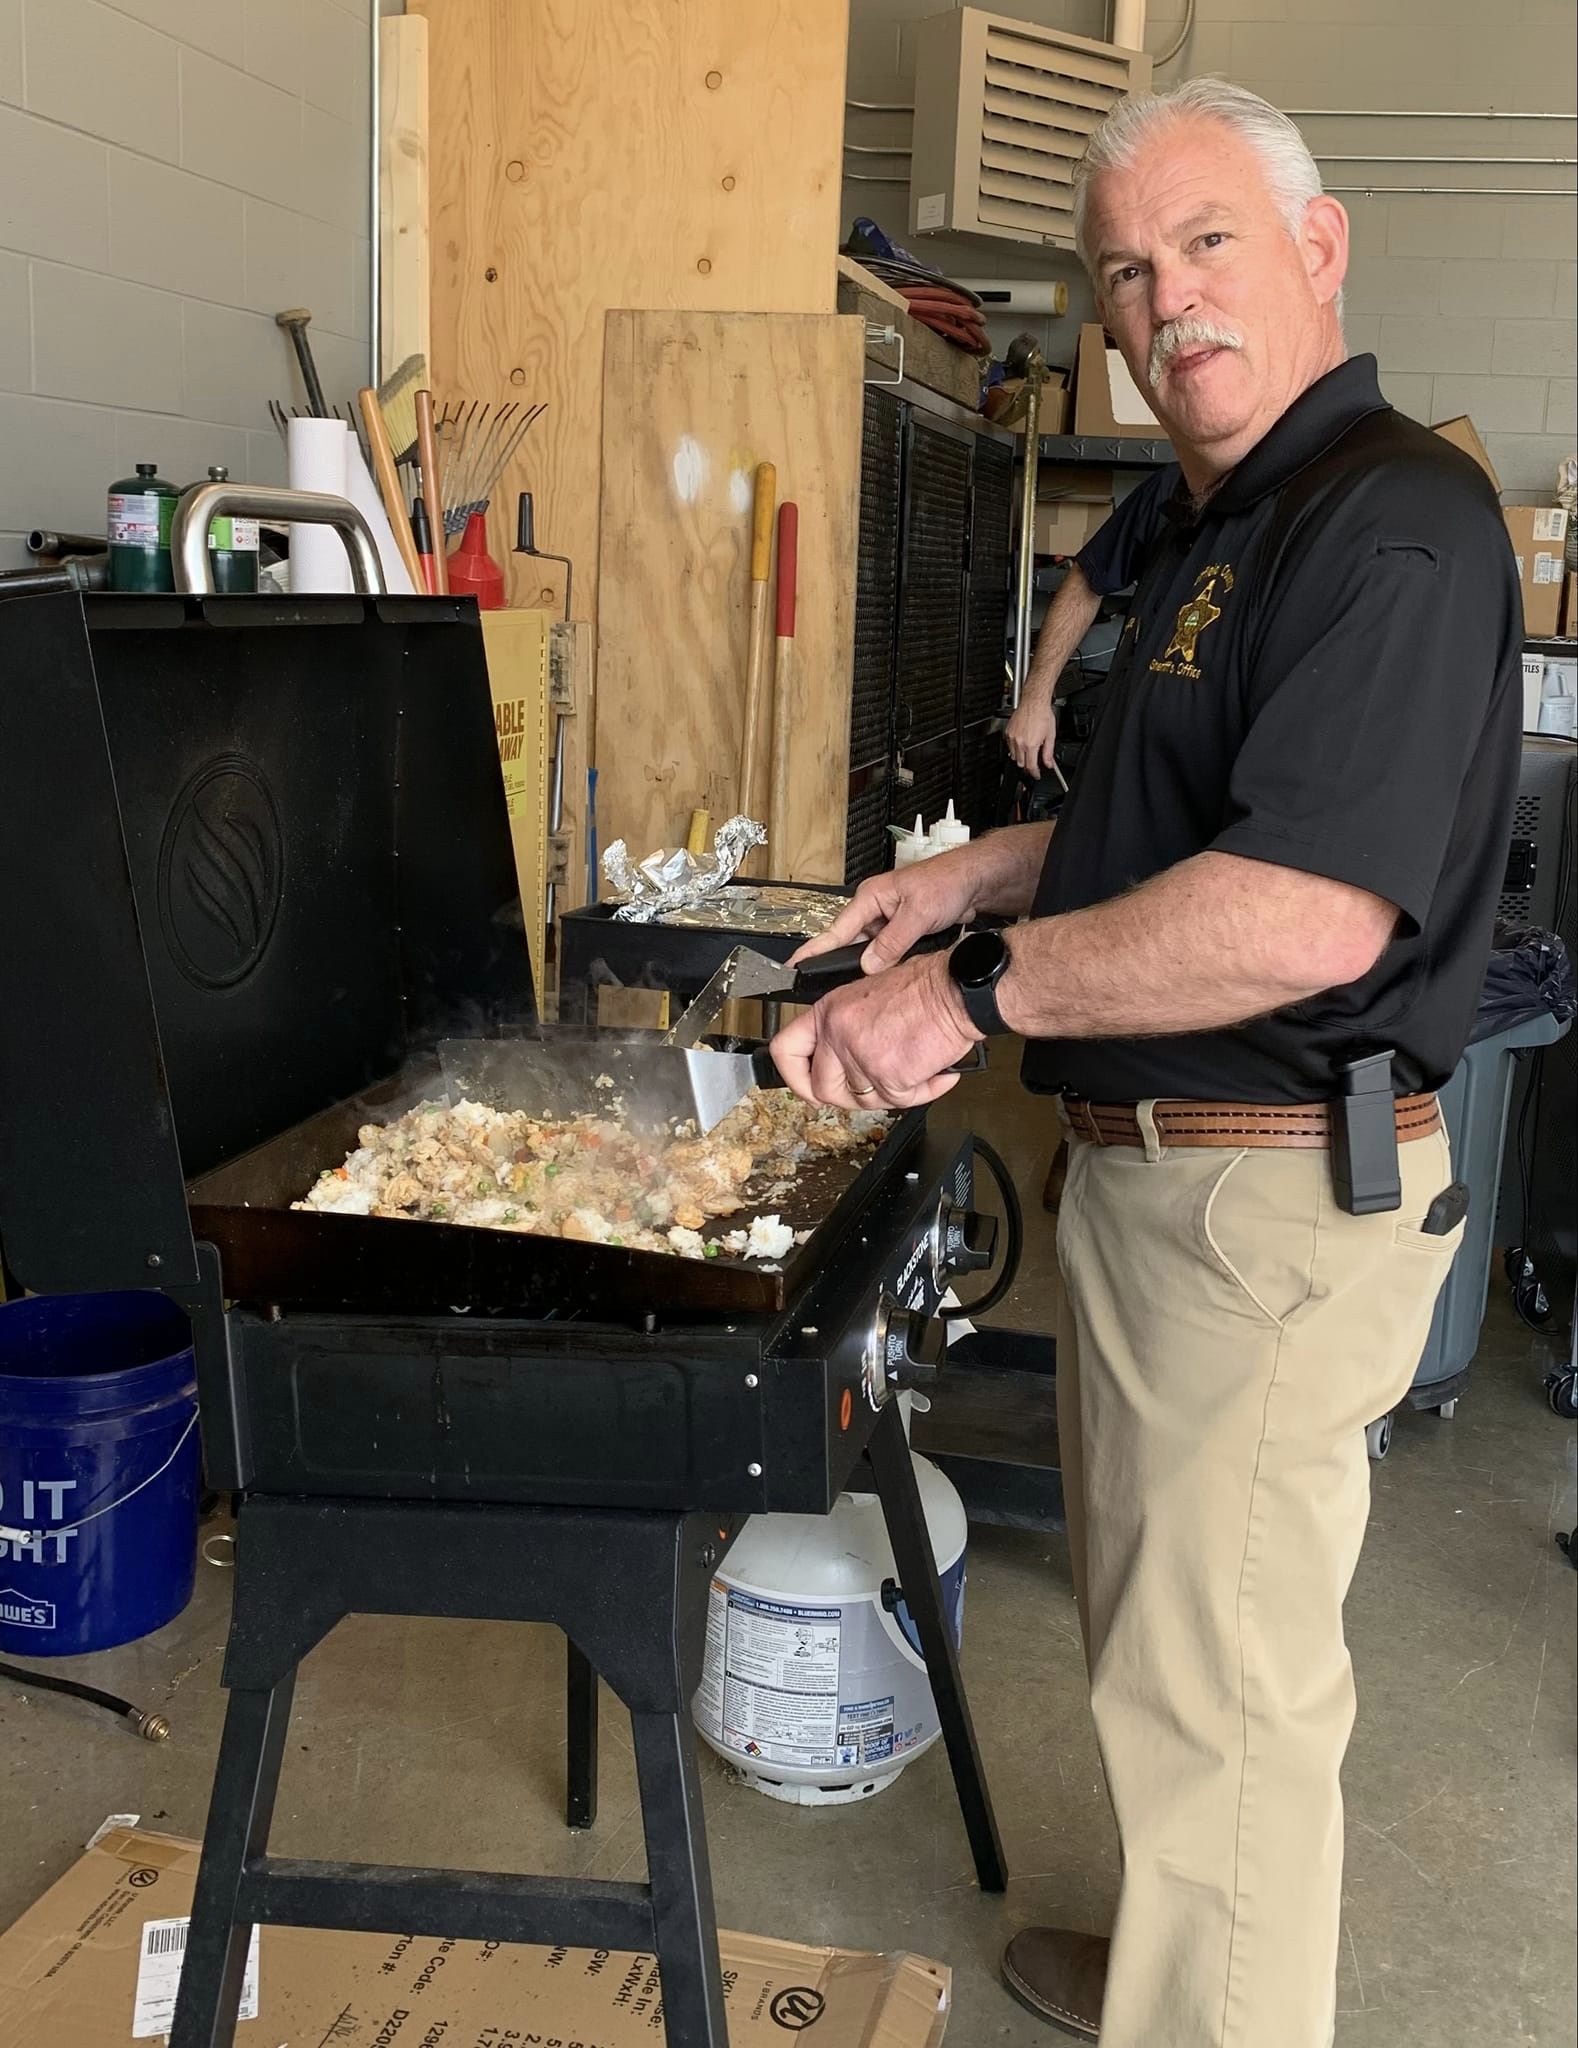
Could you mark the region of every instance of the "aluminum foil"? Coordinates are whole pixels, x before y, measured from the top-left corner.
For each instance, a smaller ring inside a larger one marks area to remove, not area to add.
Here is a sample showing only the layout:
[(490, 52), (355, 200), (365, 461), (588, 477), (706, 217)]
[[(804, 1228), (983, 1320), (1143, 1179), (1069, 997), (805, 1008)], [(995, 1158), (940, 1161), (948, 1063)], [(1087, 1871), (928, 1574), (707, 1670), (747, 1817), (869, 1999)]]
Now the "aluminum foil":
[(662, 914), (658, 921), (667, 926), (759, 932), (765, 934), (810, 937), (825, 931), (849, 900), (845, 893), (748, 882), (732, 884), (699, 903)]
[(718, 828), (712, 854), (696, 856), (683, 849), (655, 851), (637, 866), (622, 839), (608, 846), (602, 858), (603, 874), (615, 892), (625, 898), (613, 914), (617, 921), (649, 923), (671, 912), (691, 909), (713, 897), (731, 883), (747, 853), (767, 842), (765, 827), (743, 815), (737, 815)]

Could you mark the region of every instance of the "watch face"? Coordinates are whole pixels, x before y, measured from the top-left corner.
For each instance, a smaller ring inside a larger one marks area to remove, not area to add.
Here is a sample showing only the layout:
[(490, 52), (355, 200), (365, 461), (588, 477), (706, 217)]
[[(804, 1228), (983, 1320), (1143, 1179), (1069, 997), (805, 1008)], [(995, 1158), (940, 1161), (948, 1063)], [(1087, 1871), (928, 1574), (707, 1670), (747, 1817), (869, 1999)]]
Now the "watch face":
[(1006, 964), (1007, 948), (999, 932), (983, 932), (966, 934), (954, 947), (949, 957), (950, 973), (957, 982), (966, 987), (979, 987), (989, 985)]

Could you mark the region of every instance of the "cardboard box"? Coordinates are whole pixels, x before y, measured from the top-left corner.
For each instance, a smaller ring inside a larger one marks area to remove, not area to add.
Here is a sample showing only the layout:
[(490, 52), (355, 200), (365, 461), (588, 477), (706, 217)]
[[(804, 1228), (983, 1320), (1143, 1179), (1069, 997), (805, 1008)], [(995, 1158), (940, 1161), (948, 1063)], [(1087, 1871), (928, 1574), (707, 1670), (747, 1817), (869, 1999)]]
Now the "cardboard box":
[(1105, 500), (1065, 499), (1038, 502), (1035, 514), (1034, 543), (1036, 554), (1072, 556), (1076, 554), (1110, 517), (1114, 508), (1111, 497)]
[(1530, 638), (1554, 637), (1560, 624), (1567, 514), (1560, 507), (1518, 506), (1504, 508), (1503, 515), (1517, 561), (1523, 600), (1525, 634)]
[(1578, 636), (1578, 574), (1568, 573), (1564, 583), (1563, 612), (1560, 628), (1561, 634), (1568, 637)]
[(1502, 485), (1482, 440), (1470, 418), (1464, 414), (1434, 425), (1432, 431), (1470, 456), (1484, 471), (1499, 496)]
[(1121, 354), (1109, 342), (1100, 324), (1086, 324), (1080, 328), (1074, 388), (1073, 433), (1109, 438), (1154, 440), (1167, 438), (1167, 432), (1132, 377)]
[[(265, 1927), (259, 1929), (254, 2011), (236, 2029), (237, 2048), (389, 2048), (461, 2048), (461, 2044), (545, 2039), (595, 2048), (653, 2048), (660, 1991), (653, 1957), (594, 1951), (501, 1946), (433, 1938)], [(195, 1843), (120, 1826), (105, 1834), (0, 1940), (0, 2048), (126, 2048), (167, 2034), (198, 1859)], [(790, 2035), (807, 2034), (818, 2048), (940, 2048), (949, 2010), (951, 1975), (942, 1965), (904, 1954), (874, 1955), (731, 1934), (721, 1936), (731, 2048), (782, 2048)]]

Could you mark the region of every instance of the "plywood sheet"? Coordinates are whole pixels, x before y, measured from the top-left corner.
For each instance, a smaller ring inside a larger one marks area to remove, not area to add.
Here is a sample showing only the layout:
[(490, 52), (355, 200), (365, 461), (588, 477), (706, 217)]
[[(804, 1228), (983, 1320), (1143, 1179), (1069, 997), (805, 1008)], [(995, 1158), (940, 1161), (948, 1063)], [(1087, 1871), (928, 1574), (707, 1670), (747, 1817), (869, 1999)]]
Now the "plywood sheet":
[(379, 190), (380, 280), (380, 378), (386, 378), (411, 354), (430, 354), (431, 281), (430, 276), (428, 163), (428, 22), (414, 13), (380, 21)]
[(550, 406), (497, 492), (492, 530), (514, 604), (545, 604), (544, 588), (562, 592), (562, 572), (506, 555), (517, 490), (534, 490), (539, 544), (574, 558), (576, 616), (595, 618), (598, 465), (602, 423), (603, 315), (612, 306), (832, 311), (838, 226), (848, 0), (466, 0), (410, 0), (429, 23), (429, 141), (434, 379), (440, 397), (543, 400)]
[(782, 844), (769, 849), (766, 869), (785, 879), (843, 879), (865, 322), (846, 316), (626, 311), (607, 316), (596, 747), (600, 838), (624, 837), (639, 857), (657, 846), (682, 844), (692, 808), (706, 808), (719, 823), (736, 810), (746, 657), (752, 480), (759, 461), (776, 464), (779, 498), (799, 505), (799, 569), (789, 812)]

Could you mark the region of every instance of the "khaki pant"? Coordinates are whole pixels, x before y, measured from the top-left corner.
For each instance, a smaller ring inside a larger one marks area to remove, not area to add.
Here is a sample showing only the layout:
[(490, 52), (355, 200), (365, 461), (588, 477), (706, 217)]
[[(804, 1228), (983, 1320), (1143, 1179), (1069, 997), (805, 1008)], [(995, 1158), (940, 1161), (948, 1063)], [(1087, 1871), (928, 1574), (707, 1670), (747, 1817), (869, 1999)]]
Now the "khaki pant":
[(1452, 1179), (1445, 1135), (1402, 1145), (1402, 1210), (1355, 1218), (1337, 1208), (1324, 1152), (1103, 1148), (1073, 1137), (1057, 1235), (1066, 1298), (1058, 1332), (1058, 1412), (1071, 1554), (1090, 1671), (1093, 1712), (1123, 1853), (1123, 1876), (1101, 2034), (1103, 2048), (1327, 2048), (1333, 2038), (1343, 1836), (1339, 1773), (1355, 1710), (1341, 1608), (1358, 1558), (1370, 1501), (1365, 1426), (1398, 1404), (1410, 1382), (1458, 1239), (1419, 1232), (1428, 1204)]

